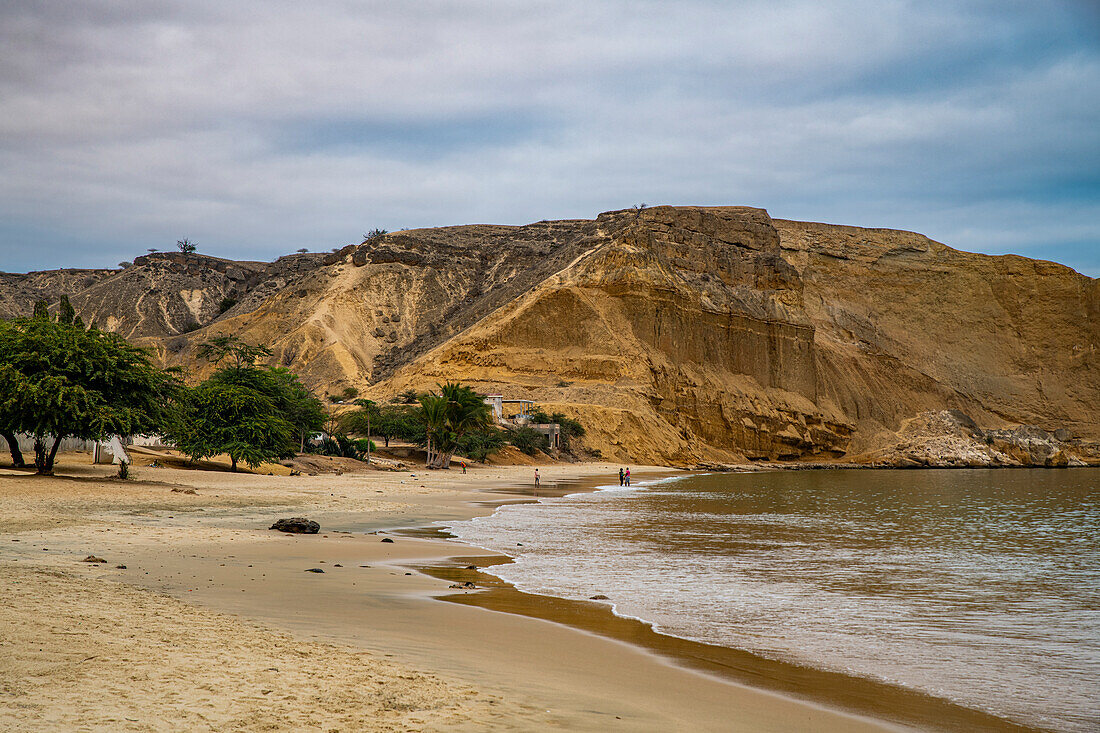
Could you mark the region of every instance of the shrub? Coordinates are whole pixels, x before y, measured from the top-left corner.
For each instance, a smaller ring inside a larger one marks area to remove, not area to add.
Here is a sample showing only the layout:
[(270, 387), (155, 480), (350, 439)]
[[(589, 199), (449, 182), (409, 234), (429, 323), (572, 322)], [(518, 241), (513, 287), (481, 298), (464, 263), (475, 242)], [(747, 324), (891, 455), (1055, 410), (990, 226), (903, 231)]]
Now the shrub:
[(498, 452), (507, 442), (502, 431), (495, 428), (487, 428), (469, 433), (461, 438), (457, 443), (457, 452), (479, 462), (484, 462), (489, 456)]
[(238, 303), (237, 299), (227, 296), (220, 301), (219, 306), (219, 314), (224, 313)]
[(548, 448), (548, 442), (547, 437), (532, 428), (526, 427), (523, 427), (509, 431), (508, 439), (511, 444), (526, 454), (532, 456), (536, 455), (540, 451), (546, 451)]

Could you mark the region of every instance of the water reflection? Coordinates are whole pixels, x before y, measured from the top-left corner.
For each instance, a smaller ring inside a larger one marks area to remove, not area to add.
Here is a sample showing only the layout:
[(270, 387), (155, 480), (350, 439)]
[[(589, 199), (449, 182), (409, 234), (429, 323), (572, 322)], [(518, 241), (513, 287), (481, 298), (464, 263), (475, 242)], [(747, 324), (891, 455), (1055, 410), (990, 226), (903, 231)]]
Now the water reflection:
[(1100, 470), (834, 471), (696, 476), (631, 492), (614, 491), (552, 500), (541, 506), (516, 506), (454, 529), (457, 536), (513, 554), (524, 543), (515, 564), (500, 567), (501, 576), (527, 590), (583, 599), (597, 593), (611, 596), (619, 613), (654, 621), (662, 631), (699, 641), (746, 649), (774, 658), (891, 681), (1035, 725), (1071, 731), (1100, 730), (1100, 549)]

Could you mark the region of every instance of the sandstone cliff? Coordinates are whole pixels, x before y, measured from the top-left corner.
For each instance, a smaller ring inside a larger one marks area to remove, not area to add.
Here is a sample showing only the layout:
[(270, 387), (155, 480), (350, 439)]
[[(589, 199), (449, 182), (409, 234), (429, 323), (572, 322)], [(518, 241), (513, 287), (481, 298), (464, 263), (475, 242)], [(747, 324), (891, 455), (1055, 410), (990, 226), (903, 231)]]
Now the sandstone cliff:
[[(1018, 258), (965, 254), (913, 233), (772, 220), (764, 210), (741, 207), (656, 207), (601, 214), (596, 220), (541, 222), (521, 227), (468, 226), (398, 232), (325, 255), (295, 255), (270, 263), (237, 263), (192, 255), (152, 255), (121, 271), (80, 271), (86, 274), (1, 276), (0, 316), (30, 292), (66, 292), (83, 317), (152, 346), (166, 363), (193, 366), (194, 345), (219, 332), (271, 345), (276, 362), (292, 367), (322, 392), (352, 386), (379, 398), (453, 378), (577, 416), (590, 430), (586, 442), (609, 458), (681, 463), (838, 458), (905, 463), (917, 416), (960, 409), (989, 431), (1027, 425), (1092, 442), (1100, 437), (1093, 407), (1100, 398), (1100, 284), (1061, 265)], [(227, 296), (238, 302), (222, 314), (220, 305)]]

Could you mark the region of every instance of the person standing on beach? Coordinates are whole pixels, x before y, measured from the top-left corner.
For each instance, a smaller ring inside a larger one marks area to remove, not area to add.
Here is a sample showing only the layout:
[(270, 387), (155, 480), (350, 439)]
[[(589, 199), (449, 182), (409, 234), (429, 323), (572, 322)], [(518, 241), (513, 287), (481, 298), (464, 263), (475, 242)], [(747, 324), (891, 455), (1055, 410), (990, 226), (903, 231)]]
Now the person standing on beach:
[(460, 463), (462, 471), (462, 475), (467, 473), (467, 467), (465, 461), (461, 461)]
[(629, 487), (630, 485), (630, 470), (628, 466), (625, 470), (625, 486)]
[(534, 477), (534, 483), (536, 488), (538, 488), (540, 484), (540, 477), (538, 469), (536, 467)]
[(619, 471), (619, 476), (620, 486), (624, 486), (624, 469), (621, 467)]

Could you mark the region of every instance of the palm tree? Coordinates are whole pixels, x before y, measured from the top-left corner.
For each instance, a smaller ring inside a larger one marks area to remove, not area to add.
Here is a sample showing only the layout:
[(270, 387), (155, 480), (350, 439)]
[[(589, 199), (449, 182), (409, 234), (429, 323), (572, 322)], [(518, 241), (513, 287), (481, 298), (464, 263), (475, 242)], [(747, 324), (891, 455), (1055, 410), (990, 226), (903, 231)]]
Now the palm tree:
[(428, 443), (427, 468), (448, 468), (452, 457), (461, 438), (469, 432), (488, 426), (491, 419), (491, 408), (484, 402), (484, 398), (468, 386), (450, 382), (438, 385), (439, 393), (422, 395), (420, 399)]

